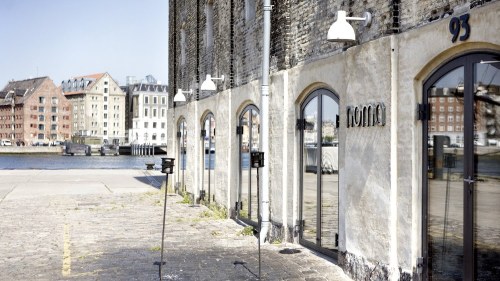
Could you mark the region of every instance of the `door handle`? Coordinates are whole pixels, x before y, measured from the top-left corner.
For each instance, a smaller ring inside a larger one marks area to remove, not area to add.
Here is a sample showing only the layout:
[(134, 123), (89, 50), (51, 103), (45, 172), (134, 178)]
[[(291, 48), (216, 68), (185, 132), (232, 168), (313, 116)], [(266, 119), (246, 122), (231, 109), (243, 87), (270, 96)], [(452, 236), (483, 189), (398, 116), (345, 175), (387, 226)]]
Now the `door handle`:
[(470, 175), (468, 178), (464, 179), (464, 183), (465, 182), (469, 184), (475, 183), (476, 182)]

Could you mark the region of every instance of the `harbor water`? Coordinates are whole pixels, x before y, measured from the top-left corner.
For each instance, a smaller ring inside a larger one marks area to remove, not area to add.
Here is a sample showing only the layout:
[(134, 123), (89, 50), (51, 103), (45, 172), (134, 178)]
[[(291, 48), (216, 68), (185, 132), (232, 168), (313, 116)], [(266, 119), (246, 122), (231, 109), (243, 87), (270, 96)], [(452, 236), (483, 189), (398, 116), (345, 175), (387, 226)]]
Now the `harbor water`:
[(161, 157), (166, 157), (165, 155), (151, 156), (132, 156), (128, 155), (112, 156), (68, 156), (49, 154), (24, 154), (20, 155), (8, 154), (2, 154), (0, 157), (0, 170), (19, 169), (43, 169), (48, 170), (71, 169), (146, 169), (146, 163), (155, 163), (155, 168), (161, 168)]

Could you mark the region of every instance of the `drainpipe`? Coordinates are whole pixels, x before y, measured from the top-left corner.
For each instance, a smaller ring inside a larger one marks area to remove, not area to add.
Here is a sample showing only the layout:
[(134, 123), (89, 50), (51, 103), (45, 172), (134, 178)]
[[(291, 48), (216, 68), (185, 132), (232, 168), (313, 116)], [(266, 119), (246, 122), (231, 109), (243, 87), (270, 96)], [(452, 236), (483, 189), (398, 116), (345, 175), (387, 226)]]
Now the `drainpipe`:
[(398, 210), (397, 206), (398, 184), (398, 137), (397, 133), (398, 123), (398, 83), (399, 79), (398, 72), (399, 57), (398, 40), (395, 34), (390, 36), (391, 57), (391, 108), (390, 112), (391, 118), (391, 124), (390, 128), (391, 134), (391, 148), (390, 159), (391, 157), (390, 178), (391, 185), (390, 196), (390, 217), (389, 221), (390, 225), (390, 246), (389, 250), (390, 254), (390, 280), (397, 280), (399, 276), (398, 263), (398, 249), (397, 228)]
[(270, 19), (270, 14), (272, 9), (271, 0), (264, 0), (263, 9), (263, 45), (262, 68), (261, 106), (261, 111), (262, 121), (261, 125), (262, 133), (262, 152), (264, 152), (264, 166), (262, 170), (261, 199), (262, 205), (260, 240), (264, 244), (269, 230), (269, 219), (270, 215), (269, 210), (270, 209), (269, 202), (269, 140), (269, 70), (270, 48), (270, 28), (271, 24)]

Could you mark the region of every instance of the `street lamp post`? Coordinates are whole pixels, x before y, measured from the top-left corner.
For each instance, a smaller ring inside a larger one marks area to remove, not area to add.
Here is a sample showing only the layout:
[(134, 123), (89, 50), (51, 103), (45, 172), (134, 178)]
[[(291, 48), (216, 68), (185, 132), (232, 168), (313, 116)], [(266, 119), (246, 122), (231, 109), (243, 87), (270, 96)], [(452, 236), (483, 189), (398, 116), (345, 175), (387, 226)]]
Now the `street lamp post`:
[(159, 267), (159, 275), (160, 281), (162, 280), (162, 267), (164, 263), (163, 261), (164, 245), (165, 220), (166, 216), (167, 197), (168, 181), (168, 175), (173, 173), (174, 167), (174, 163), (175, 159), (173, 158), (161, 158), (162, 160), (162, 165), (161, 172), (165, 174), (166, 174), (165, 188), (164, 203), (163, 222), (162, 233), (161, 254), (160, 262)]
[[(251, 152), (251, 167), (257, 169), (257, 196), (258, 200), (260, 199), (259, 184), (259, 168), (265, 167), (264, 166), (264, 152)], [(262, 218), (260, 210), (260, 205), (262, 204), (258, 204), (258, 230), (254, 230), (254, 234), (257, 236), (258, 240), (258, 260), (259, 264), (258, 269), (259, 273), (258, 274), (258, 279), (261, 280), (261, 238), (262, 222)]]

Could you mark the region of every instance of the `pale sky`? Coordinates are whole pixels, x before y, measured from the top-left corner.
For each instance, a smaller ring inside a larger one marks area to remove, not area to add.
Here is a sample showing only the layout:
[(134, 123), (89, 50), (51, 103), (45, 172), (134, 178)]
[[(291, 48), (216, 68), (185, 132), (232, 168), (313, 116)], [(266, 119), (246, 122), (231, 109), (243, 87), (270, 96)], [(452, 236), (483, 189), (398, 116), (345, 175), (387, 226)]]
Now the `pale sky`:
[(0, 0), (0, 91), (11, 79), (18, 80), (44, 76), (49, 76), (57, 86), (64, 80), (77, 76), (107, 72), (121, 85), (125, 85), (127, 76), (134, 76), (138, 79), (142, 79), (147, 75), (151, 74), (163, 84), (167, 84), (168, 74), (168, 0)]

